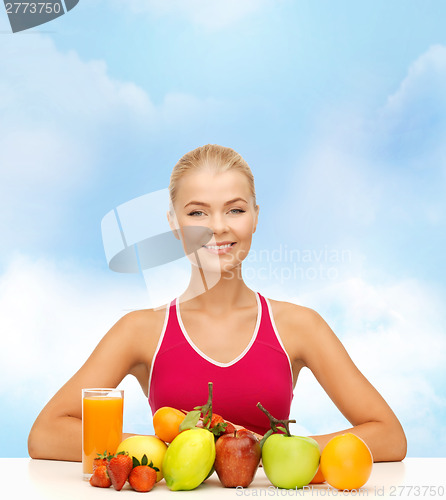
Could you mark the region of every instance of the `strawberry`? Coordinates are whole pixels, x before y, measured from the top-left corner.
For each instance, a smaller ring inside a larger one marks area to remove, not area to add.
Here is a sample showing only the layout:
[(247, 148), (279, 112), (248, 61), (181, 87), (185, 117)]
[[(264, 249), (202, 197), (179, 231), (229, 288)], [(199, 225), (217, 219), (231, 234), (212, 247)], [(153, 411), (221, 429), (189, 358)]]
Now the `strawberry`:
[(117, 491), (120, 491), (124, 485), (133, 467), (132, 458), (125, 452), (120, 452), (114, 456), (108, 461), (107, 466), (107, 471), (113, 486)]
[(142, 492), (147, 492), (151, 490), (155, 484), (157, 475), (155, 470), (147, 465), (141, 465), (134, 468), (131, 472), (129, 476), (129, 482), (131, 486), (135, 491)]
[(133, 457), (133, 468), (130, 474), (128, 479), (131, 486), (135, 491), (142, 492), (146, 492), (150, 491), (153, 487), (156, 481), (157, 477), (158, 468), (154, 466), (152, 461), (148, 465), (148, 457), (144, 454), (140, 463), (136, 457)]
[(230, 434), (235, 431), (235, 426), (231, 423), (224, 420), (220, 415), (213, 413), (210, 425), (210, 427), (213, 431), (215, 435)]
[(93, 473), (89, 481), (92, 486), (104, 488), (109, 488), (112, 484), (109, 477), (107, 473), (107, 467), (104, 465), (100, 465), (95, 468)]
[(213, 412), (210, 424), (210, 428), (216, 427), (215, 426), (219, 423), (225, 423), (225, 421), (222, 416), (219, 415)]
[(224, 434), (229, 434), (234, 433), (235, 429), (236, 430), (235, 426), (231, 423), (230, 422), (226, 422), (226, 424), (227, 424), (223, 433)]
[(99, 466), (106, 466), (108, 461), (112, 458), (113, 455), (108, 455), (106, 450), (102, 455), (98, 453), (96, 458), (93, 461), (93, 472)]

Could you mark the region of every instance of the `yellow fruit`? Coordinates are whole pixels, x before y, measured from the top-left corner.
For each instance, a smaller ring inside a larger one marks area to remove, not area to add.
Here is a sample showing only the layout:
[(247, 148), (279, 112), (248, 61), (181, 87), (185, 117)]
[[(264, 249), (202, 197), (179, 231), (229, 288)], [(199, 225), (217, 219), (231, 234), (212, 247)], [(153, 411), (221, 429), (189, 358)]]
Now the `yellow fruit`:
[(148, 459), (148, 463), (153, 462), (153, 465), (159, 469), (157, 473), (157, 482), (163, 478), (163, 471), (162, 466), (165, 454), (167, 450), (167, 445), (162, 440), (155, 436), (136, 436), (132, 436), (122, 441), (118, 447), (116, 453), (123, 451), (126, 451), (130, 457), (135, 457), (141, 462), (144, 453)]
[(208, 429), (192, 428), (184, 431), (174, 438), (167, 451), (163, 463), (163, 467), (166, 483), (170, 490), (174, 491), (183, 490), (192, 490), (201, 484), (207, 477), (214, 463), (215, 457), (215, 443), (214, 436)]

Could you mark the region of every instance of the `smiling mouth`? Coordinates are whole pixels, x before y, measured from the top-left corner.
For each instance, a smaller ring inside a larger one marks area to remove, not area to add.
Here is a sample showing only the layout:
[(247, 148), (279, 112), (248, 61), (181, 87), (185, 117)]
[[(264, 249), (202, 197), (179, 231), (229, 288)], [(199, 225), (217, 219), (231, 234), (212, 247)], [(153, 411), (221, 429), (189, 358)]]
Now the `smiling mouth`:
[(215, 249), (215, 250), (224, 248), (228, 248), (234, 245), (236, 243), (234, 242), (230, 243), (217, 245), (204, 245), (206, 248), (211, 249)]
[(210, 245), (203, 245), (204, 248), (213, 253), (218, 254), (223, 254), (229, 251), (236, 243), (236, 242), (226, 242), (222, 244)]

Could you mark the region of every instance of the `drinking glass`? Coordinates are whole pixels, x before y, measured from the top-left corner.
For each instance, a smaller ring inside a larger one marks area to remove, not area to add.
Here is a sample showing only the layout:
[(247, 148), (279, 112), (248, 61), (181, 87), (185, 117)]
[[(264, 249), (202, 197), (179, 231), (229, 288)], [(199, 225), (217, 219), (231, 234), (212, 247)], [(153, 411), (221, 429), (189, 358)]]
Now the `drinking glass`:
[(106, 452), (113, 455), (122, 440), (123, 408), (124, 391), (119, 389), (109, 388), (94, 388), (90, 389), (82, 389), (82, 454), (83, 476), (87, 481), (91, 476), (93, 472), (93, 460), (100, 454)]

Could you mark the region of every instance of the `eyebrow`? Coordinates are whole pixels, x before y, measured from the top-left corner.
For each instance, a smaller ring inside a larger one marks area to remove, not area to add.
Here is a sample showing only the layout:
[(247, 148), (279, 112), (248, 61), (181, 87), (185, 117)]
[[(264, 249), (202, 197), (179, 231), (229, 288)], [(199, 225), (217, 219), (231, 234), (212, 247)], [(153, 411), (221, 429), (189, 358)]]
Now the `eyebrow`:
[[(210, 207), (210, 205), (206, 203), (198, 201), (192, 201), (188, 203), (183, 207), (185, 208), (190, 205), (197, 205), (206, 207)], [(248, 202), (244, 199), (240, 197), (238, 197), (224, 203), (224, 206), (226, 206), (234, 203), (238, 201), (241, 201), (246, 203)]]

